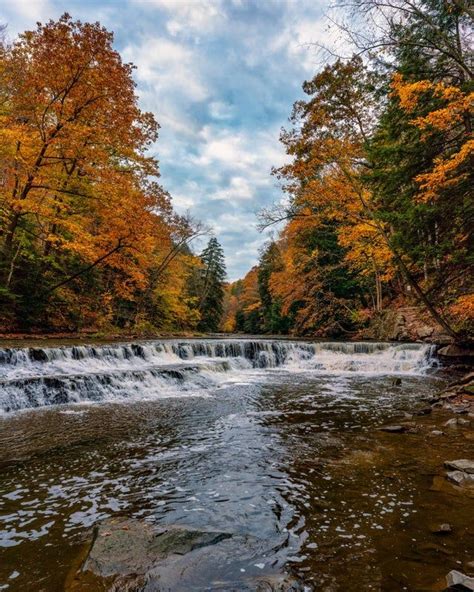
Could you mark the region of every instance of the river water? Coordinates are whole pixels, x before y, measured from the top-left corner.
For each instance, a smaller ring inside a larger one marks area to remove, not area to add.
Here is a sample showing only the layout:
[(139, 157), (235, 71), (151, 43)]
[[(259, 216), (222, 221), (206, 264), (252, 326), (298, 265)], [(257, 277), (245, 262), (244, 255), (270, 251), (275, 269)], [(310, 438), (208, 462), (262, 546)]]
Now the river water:
[[(227, 339), (0, 349), (0, 591), (61, 591), (96, 523), (114, 515), (125, 515), (158, 525), (171, 524), (232, 533), (240, 543), (231, 558), (216, 556), (211, 569), (207, 562), (193, 574), (193, 582), (175, 590), (257, 590), (257, 582), (267, 581), (270, 591), (272, 578), (288, 573), (304, 590), (355, 591), (441, 590), (445, 574), (474, 558), (472, 500), (444, 482), (442, 460), (465, 456), (470, 434), (431, 436), (432, 417), (420, 417), (412, 434), (390, 434), (377, 430), (381, 425), (397, 421), (444, 385), (428, 346), (418, 344), (328, 343)], [(432, 533), (434, 524), (446, 522), (453, 524), (454, 533), (444, 538)]]

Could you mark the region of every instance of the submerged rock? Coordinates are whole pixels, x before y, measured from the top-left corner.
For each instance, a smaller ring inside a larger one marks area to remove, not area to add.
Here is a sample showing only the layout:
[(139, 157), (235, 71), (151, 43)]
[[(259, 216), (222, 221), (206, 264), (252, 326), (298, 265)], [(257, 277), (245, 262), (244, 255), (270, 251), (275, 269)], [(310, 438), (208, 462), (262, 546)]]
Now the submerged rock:
[(403, 433), (408, 431), (408, 427), (404, 425), (387, 425), (379, 428), (382, 431), (392, 433)]
[(432, 527), (431, 530), (432, 534), (443, 535), (450, 534), (453, 530), (451, 525), (448, 523), (444, 523)]

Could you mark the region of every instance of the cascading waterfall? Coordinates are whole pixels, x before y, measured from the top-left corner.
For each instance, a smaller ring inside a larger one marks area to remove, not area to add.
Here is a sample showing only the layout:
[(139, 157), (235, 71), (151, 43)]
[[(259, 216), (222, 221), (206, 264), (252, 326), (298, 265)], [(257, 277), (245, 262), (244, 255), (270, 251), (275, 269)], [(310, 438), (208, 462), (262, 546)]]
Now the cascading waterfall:
[(253, 369), (278, 368), (287, 372), (360, 373), (388, 374), (393, 373), (421, 374), (433, 365), (432, 349), (429, 345), (355, 342), (295, 342), (280, 340), (208, 339), (181, 341), (176, 340), (102, 345), (65, 346), (52, 348), (21, 348), (0, 349), (0, 410), (7, 412), (28, 408), (85, 401), (117, 400), (123, 398), (172, 396), (190, 394), (216, 385), (224, 373), (248, 372)]

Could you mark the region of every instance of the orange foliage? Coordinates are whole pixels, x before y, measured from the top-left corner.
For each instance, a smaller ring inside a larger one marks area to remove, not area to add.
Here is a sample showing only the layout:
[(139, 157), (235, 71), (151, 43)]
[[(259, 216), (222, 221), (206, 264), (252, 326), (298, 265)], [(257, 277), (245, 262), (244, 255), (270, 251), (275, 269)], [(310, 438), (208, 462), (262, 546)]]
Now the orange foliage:
[[(36, 30), (23, 33), (1, 56), (2, 100), (0, 111), (0, 149), (2, 180), (0, 188), (1, 243), (5, 264), (1, 283), (7, 289), (15, 283), (17, 261), (26, 260), (32, 250), (43, 265), (42, 277), (56, 295), (71, 299), (71, 286), (64, 279), (79, 266), (86, 269), (99, 265), (105, 272), (106, 293), (132, 301), (136, 292), (147, 288), (151, 271), (165, 261), (160, 278), (163, 285), (165, 267), (174, 262), (175, 279), (180, 276), (178, 262), (185, 259), (167, 257), (188, 230), (187, 224), (173, 213), (169, 195), (153, 179), (159, 176), (157, 160), (147, 154), (150, 146), (156, 141), (159, 127), (152, 114), (140, 110), (132, 76), (133, 66), (122, 62), (120, 55), (113, 48), (113, 35), (98, 24), (82, 23), (65, 14), (59, 21), (39, 24)], [(173, 282), (165, 299), (175, 311), (171, 316), (178, 317), (180, 312), (173, 294), (185, 282), (180, 279)]]
[[(425, 139), (429, 141), (429, 135), (434, 132), (455, 133), (456, 129), (464, 124), (472, 115), (472, 107), (474, 99), (474, 92), (463, 92), (459, 87), (449, 86), (444, 83), (434, 83), (426, 80), (415, 82), (406, 82), (400, 74), (396, 74), (393, 79), (392, 84), (393, 93), (399, 98), (400, 105), (407, 113), (412, 113), (419, 108), (423, 98), (427, 96), (437, 100), (440, 106), (434, 108), (424, 115), (416, 117), (412, 120), (412, 124), (424, 132)], [(474, 141), (469, 125), (464, 131), (464, 140), (459, 148), (455, 151), (447, 149), (444, 154), (437, 158), (431, 171), (418, 175), (415, 180), (420, 184), (419, 200), (425, 202), (436, 199), (442, 191), (446, 191), (467, 179), (474, 154)]]

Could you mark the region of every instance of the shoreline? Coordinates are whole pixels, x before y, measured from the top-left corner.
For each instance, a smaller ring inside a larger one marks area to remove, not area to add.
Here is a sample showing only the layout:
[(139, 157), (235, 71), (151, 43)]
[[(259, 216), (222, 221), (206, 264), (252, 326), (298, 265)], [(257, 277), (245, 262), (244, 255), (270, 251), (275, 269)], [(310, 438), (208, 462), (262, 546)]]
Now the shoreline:
[(359, 335), (353, 335), (349, 337), (313, 336), (304, 336), (285, 334), (269, 334), (229, 333), (205, 333), (194, 331), (164, 331), (155, 333), (112, 333), (102, 334), (98, 332), (78, 333), (67, 333), (63, 332), (57, 333), (0, 333), (0, 346), (5, 343), (41, 343), (46, 341), (57, 342), (79, 342), (86, 343), (99, 342), (103, 343), (110, 342), (149, 341), (164, 339), (233, 339), (276, 340), (316, 342), (342, 342), (355, 343), (359, 342), (376, 343), (416, 343), (441, 347), (447, 344), (434, 341), (407, 339), (394, 339), (367, 337)]

